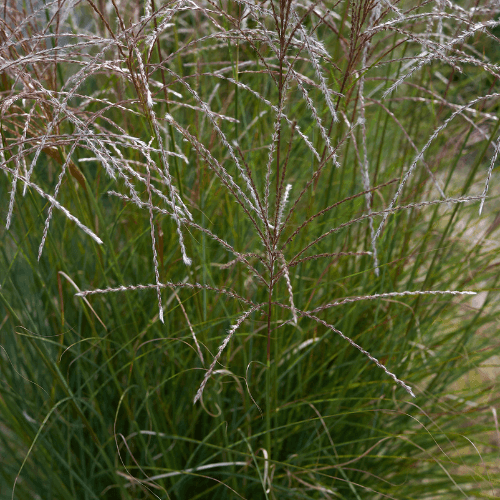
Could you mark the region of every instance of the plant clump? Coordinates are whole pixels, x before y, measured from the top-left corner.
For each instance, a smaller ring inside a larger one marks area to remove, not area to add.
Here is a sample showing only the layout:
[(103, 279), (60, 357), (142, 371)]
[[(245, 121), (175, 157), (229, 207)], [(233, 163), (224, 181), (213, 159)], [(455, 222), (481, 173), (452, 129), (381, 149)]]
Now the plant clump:
[(22, 7), (5, 2), (0, 30), (1, 164), (4, 199), (1, 297), (5, 315), (0, 369), (7, 383), (0, 393), (1, 449), (12, 451), (4, 474), (15, 495), (51, 498), (169, 498), (417, 498), (494, 497), (499, 487), (494, 457), (499, 445), (496, 384), (485, 368), (497, 370), (498, 350), (493, 338), (498, 271), (496, 235), (498, 224), (492, 211), (497, 185), (494, 173), (499, 150), (497, 37), (500, 27), (498, 2), (347, 0), (332, 2), (174, 0), (144, 3), (61, 0)]

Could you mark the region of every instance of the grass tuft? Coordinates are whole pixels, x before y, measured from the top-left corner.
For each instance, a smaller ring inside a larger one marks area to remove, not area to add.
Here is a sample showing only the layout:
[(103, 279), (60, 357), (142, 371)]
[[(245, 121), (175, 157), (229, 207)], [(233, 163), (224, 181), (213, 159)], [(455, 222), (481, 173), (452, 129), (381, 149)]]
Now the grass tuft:
[(374, 0), (323, 2), (212, 0), (133, 3), (126, 0), (53, 2), (3, 2), (0, 31), (0, 188), (5, 225), (0, 228), (0, 456), (0, 498), (81, 499), (371, 498), (413, 499), (495, 498), (499, 496), (498, 364), (500, 349), (495, 340), (499, 272), (496, 162), (500, 148), (498, 106), (500, 8), (497, 1), (421, 2)]

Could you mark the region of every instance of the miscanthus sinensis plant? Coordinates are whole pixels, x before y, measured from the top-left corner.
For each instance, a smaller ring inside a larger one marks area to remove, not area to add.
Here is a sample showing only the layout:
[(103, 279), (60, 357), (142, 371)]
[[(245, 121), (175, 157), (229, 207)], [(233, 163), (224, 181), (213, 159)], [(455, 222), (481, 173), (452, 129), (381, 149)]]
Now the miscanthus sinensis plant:
[(0, 452), (10, 455), (3, 470), (8, 498), (317, 498), (493, 498), (498, 492), (498, 463), (491, 462), (500, 445), (494, 377), (497, 346), (490, 333), (496, 311), (492, 299), (498, 278), (494, 232), (495, 169), (500, 143), (498, 112), (498, 2), (401, 1), (263, 2), (58, 0), (44, 3), (3, 2), (0, 34), (2, 209), (6, 220), (2, 240), (2, 374)]

